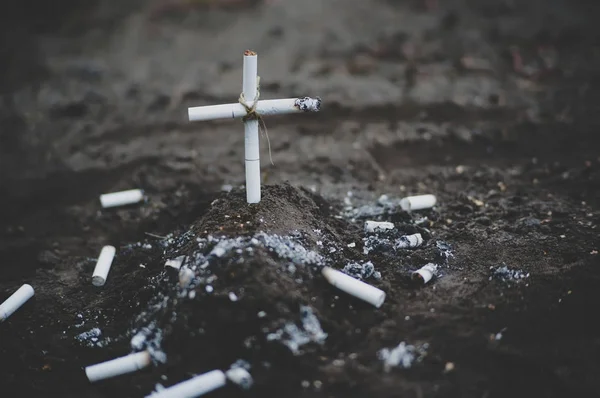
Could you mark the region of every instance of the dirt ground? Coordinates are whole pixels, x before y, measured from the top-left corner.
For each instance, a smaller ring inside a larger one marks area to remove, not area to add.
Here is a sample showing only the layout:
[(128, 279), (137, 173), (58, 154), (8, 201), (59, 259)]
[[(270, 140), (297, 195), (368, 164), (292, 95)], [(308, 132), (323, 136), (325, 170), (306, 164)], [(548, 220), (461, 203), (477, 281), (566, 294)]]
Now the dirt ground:
[[(3, 3), (0, 45), (0, 302), (26, 282), (34, 287), (36, 296), (0, 325), (0, 395), (8, 397), (142, 397), (206, 371), (227, 368), (242, 359), (255, 380), (248, 391), (232, 384), (210, 394), (215, 397), (600, 397), (600, 327), (593, 308), (600, 298), (600, 139), (600, 49), (599, 6), (583, 0), (396, 0), (214, 1), (43, 2), (28, 0)], [(241, 90), (242, 54), (247, 49), (258, 51), (262, 99), (320, 95), (324, 102), (321, 113), (267, 117), (273, 164), (262, 139), (263, 201), (251, 207), (245, 203), (243, 129), (240, 121), (187, 122), (187, 106), (235, 102)], [(376, 272), (362, 277), (388, 294), (378, 310), (329, 286), (319, 272), (323, 266), (364, 268), (370, 262)], [(83, 367), (148, 348), (155, 363), (148, 369), (92, 384), (87, 381)], [(148, 195), (145, 203), (114, 209), (101, 209), (99, 194), (140, 187)], [(110, 244), (118, 249), (106, 286), (93, 287), (90, 279), (101, 247)], [(398, 200), (410, 194), (436, 194), (435, 208), (408, 213), (399, 209)], [(428, 263), (439, 265), (438, 277), (422, 287), (411, 281), (410, 272)], [(388, 368), (381, 354), (405, 342), (410, 358)], [(423, 235), (422, 247), (395, 250), (389, 242), (414, 232)], [(193, 278), (190, 282), (163, 266), (166, 260), (182, 257)], [(369, 220), (394, 222), (393, 232), (368, 234), (362, 226)]]

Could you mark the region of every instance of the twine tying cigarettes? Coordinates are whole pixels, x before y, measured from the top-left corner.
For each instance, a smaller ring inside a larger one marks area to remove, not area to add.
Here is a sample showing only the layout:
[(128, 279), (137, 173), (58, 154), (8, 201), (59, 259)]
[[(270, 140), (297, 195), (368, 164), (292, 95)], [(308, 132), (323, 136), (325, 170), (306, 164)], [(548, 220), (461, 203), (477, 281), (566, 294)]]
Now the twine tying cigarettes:
[(257, 76), (257, 86), (256, 95), (253, 102), (252, 107), (247, 104), (245, 96), (243, 92), (240, 95), (238, 101), (245, 109), (247, 114), (242, 118), (243, 122), (250, 120), (257, 120), (259, 125), (259, 129), (266, 137), (268, 144), (269, 155), (271, 164), (274, 165), (272, 158), (271, 148), (270, 141), (267, 128), (264, 119), (256, 110), (260, 95), (260, 76)]

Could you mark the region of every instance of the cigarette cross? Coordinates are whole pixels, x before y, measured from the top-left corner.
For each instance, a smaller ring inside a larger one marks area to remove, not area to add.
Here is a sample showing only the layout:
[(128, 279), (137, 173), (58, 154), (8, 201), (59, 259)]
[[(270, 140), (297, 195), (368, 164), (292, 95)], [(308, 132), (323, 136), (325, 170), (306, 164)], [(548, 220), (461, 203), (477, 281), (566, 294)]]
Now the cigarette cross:
[(302, 112), (316, 112), (320, 110), (321, 99), (308, 97), (271, 100), (258, 100), (259, 94), (257, 71), (257, 53), (249, 50), (244, 52), (243, 65), (243, 90), (238, 103), (209, 106), (194, 107), (188, 108), (189, 121), (199, 121), (234, 118), (243, 118), (245, 134), (245, 164), (247, 203), (259, 203), (261, 198), (260, 175), (259, 126), (259, 120), (261, 116)]

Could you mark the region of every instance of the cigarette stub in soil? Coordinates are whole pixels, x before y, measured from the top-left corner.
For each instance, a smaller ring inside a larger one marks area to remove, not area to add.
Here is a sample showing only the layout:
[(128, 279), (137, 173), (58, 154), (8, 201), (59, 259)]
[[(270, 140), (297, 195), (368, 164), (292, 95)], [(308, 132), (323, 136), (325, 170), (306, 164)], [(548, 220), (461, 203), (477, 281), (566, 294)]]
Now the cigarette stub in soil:
[(384, 303), (386, 294), (381, 290), (375, 287), (329, 267), (324, 267), (321, 272), (328, 282), (337, 288), (359, 299), (369, 303), (378, 308)]
[(85, 372), (90, 382), (94, 382), (105, 379), (137, 371), (151, 365), (151, 354), (147, 351), (143, 351), (141, 352), (133, 353), (126, 356), (117, 358), (106, 362), (86, 367)]
[(432, 208), (436, 204), (437, 200), (435, 196), (430, 194), (425, 195), (421, 195), (413, 196), (406, 197), (400, 200), (400, 204), (401, 208), (405, 211), (411, 211)]
[(417, 281), (422, 284), (426, 284), (436, 275), (437, 271), (437, 264), (429, 263), (414, 272), (413, 271), (412, 276), (413, 280)]
[(365, 231), (371, 233), (377, 232), (379, 230), (383, 231), (386, 230), (390, 230), (394, 229), (394, 224), (390, 222), (365, 221)]
[(190, 398), (199, 397), (205, 394), (222, 387), (226, 385), (226, 376), (224, 372), (220, 370), (214, 370), (207, 373), (200, 375), (188, 380), (175, 385), (150, 394), (145, 398)]
[(138, 203), (144, 199), (144, 192), (139, 189), (132, 189), (134, 190), (129, 190), (111, 193), (100, 195), (100, 201), (103, 208), (108, 208)]
[(104, 285), (111, 267), (116, 251), (114, 246), (106, 245), (108, 246), (104, 246), (98, 258), (97, 262), (92, 278), (92, 284), (99, 287)]
[(32, 286), (28, 284), (24, 284), (6, 300), (0, 305), (0, 322), (4, 321), (9, 317), (32, 297), (34, 296), (34, 290)]
[(422, 235), (419, 233), (415, 233), (417, 234), (403, 236), (398, 239), (395, 244), (395, 248), (398, 249), (416, 248), (422, 245), (423, 241)]

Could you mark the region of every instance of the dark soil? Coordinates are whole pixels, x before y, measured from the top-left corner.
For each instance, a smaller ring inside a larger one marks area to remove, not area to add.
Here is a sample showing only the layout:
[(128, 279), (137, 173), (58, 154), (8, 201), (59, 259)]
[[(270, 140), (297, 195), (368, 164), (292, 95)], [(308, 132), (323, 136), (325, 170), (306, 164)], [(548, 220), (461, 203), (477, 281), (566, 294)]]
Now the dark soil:
[[(226, 369), (239, 359), (249, 362), (255, 385), (247, 391), (229, 385), (211, 396), (302, 397), (575, 397), (600, 396), (600, 327), (593, 308), (600, 299), (600, 139), (600, 48), (599, 7), (594, 2), (559, 0), (264, 1), (46, 2), (3, 2), (0, 23), (0, 302), (26, 282), (34, 287), (36, 296), (0, 326), (0, 389), (2, 397), (144, 397), (160, 384), (166, 387), (211, 369)], [(243, 130), (240, 121), (188, 123), (187, 106), (233, 102), (239, 96), (243, 50), (257, 50), (263, 99), (318, 94), (323, 100), (322, 113), (267, 118), (274, 165), (263, 145), (263, 200), (257, 205), (245, 204)], [(371, 261), (379, 275), (365, 279), (388, 294), (379, 310), (330, 287), (318, 271), (325, 265), (337, 268)], [(151, 350), (157, 363), (152, 368), (90, 385), (82, 368), (144, 348)], [(149, 199), (142, 204), (107, 210), (100, 208), (99, 194), (134, 188), (144, 189)], [(405, 341), (421, 354), (408, 368), (393, 367), (387, 371), (377, 353)], [(91, 274), (103, 244), (119, 249), (105, 287), (92, 287)], [(404, 195), (434, 193), (439, 201), (433, 209), (406, 214), (397, 204)], [(440, 276), (424, 286), (412, 284), (409, 273), (430, 261), (440, 266)], [(385, 240), (420, 232), (425, 244), (413, 250), (393, 250)], [(396, 230), (367, 239), (363, 226), (366, 220), (392, 221)], [(184, 267), (195, 271), (188, 286), (163, 263), (185, 255)], [(281, 330), (292, 325), (311, 342), (295, 347)], [(315, 315), (325, 336), (305, 326)], [(102, 332), (95, 338), (80, 336), (96, 327)]]

